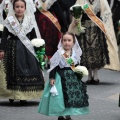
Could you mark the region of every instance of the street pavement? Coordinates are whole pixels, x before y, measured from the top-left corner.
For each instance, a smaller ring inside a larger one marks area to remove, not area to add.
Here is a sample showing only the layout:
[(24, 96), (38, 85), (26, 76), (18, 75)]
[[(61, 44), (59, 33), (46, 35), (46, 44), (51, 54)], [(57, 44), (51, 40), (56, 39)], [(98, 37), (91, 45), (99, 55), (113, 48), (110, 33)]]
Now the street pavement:
[[(89, 105), (90, 103), (89, 110), (90, 110), (89, 114), (85, 115), (71, 116), (73, 120), (120, 120), (120, 109), (118, 106), (118, 96), (120, 92), (120, 72), (101, 69), (98, 74), (100, 80), (100, 84), (98, 85), (87, 85), (87, 89), (89, 97)], [(38, 105), (39, 103), (39, 99), (29, 100), (27, 106), (21, 106), (20, 102), (18, 101), (16, 101), (12, 104), (9, 103), (8, 99), (0, 99), (0, 120), (57, 120), (57, 117), (53, 116), (54, 117), (45, 116), (38, 113), (37, 112)], [(48, 75), (45, 71), (45, 78), (46, 80), (48, 79)], [(84, 76), (83, 81), (87, 81), (87, 77), (85, 77)]]

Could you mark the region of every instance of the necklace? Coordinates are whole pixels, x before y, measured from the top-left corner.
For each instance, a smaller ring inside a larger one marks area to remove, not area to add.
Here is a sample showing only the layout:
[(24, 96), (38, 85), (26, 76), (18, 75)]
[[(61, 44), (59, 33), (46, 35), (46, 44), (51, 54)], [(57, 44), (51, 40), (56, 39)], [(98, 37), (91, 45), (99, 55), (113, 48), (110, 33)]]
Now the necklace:
[(66, 58), (70, 58), (71, 55), (72, 57), (72, 51), (68, 52), (70, 53), (66, 52), (65, 51), (66, 57)]
[(16, 13), (15, 15), (20, 25), (23, 23), (24, 16), (19, 18), (19, 17), (16, 16)]
[(23, 22), (23, 20), (24, 16), (22, 19), (18, 19), (18, 21), (20, 24), (20, 26)]

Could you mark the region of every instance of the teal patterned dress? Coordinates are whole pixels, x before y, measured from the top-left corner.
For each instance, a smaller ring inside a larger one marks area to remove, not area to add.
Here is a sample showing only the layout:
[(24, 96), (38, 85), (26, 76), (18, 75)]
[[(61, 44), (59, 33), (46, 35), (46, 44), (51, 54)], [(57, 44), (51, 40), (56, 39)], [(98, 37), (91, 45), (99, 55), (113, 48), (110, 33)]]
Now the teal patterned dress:
[(54, 96), (50, 93), (51, 86), (49, 82), (49, 79), (46, 83), (44, 91), (38, 108), (38, 112), (45, 115), (50, 116), (59, 116), (74, 115), (78, 115), (87, 114), (89, 113), (89, 109), (88, 96), (86, 92), (86, 86), (84, 82), (80, 79), (78, 77), (71, 69), (70, 67), (65, 67), (61, 69), (61, 68), (57, 66), (57, 67), (53, 69), (50, 73), (50, 77), (48, 78), (55, 78), (56, 81), (55, 84), (56, 87), (58, 92), (58, 95)]

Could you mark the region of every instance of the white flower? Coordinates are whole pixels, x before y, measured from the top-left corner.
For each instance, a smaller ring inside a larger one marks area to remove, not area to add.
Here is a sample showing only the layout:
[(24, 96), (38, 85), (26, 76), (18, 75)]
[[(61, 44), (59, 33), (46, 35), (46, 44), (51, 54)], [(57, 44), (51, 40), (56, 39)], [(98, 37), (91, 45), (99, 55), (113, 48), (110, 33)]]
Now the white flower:
[(4, 24), (0, 24), (0, 31), (3, 31), (4, 26), (2, 25)]
[(37, 39), (32, 39), (31, 42), (34, 47), (40, 47), (44, 45), (45, 43), (46, 42), (42, 39), (39, 39), (35, 38)]
[(77, 73), (82, 73), (84, 75), (82, 76), (87, 75), (88, 75), (88, 71), (86, 67), (84, 66), (79, 66), (75, 67), (75, 70), (73, 70)]
[(83, 7), (79, 4), (76, 4), (70, 7), (71, 12), (72, 10), (73, 12), (73, 7)]

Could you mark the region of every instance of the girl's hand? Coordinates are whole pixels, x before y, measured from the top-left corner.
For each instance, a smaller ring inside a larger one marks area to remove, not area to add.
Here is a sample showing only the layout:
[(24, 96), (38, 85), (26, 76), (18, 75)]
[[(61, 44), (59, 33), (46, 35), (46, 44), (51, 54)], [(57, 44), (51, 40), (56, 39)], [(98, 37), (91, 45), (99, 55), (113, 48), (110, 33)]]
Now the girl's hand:
[(4, 52), (0, 52), (0, 60), (2, 60), (4, 56)]
[(53, 79), (52, 80), (51, 78), (50, 83), (52, 86), (55, 84), (55, 80)]
[(79, 21), (78, 19), (74, 19), (72, 23), (72, 27), (76, 27), (78, 25)]

